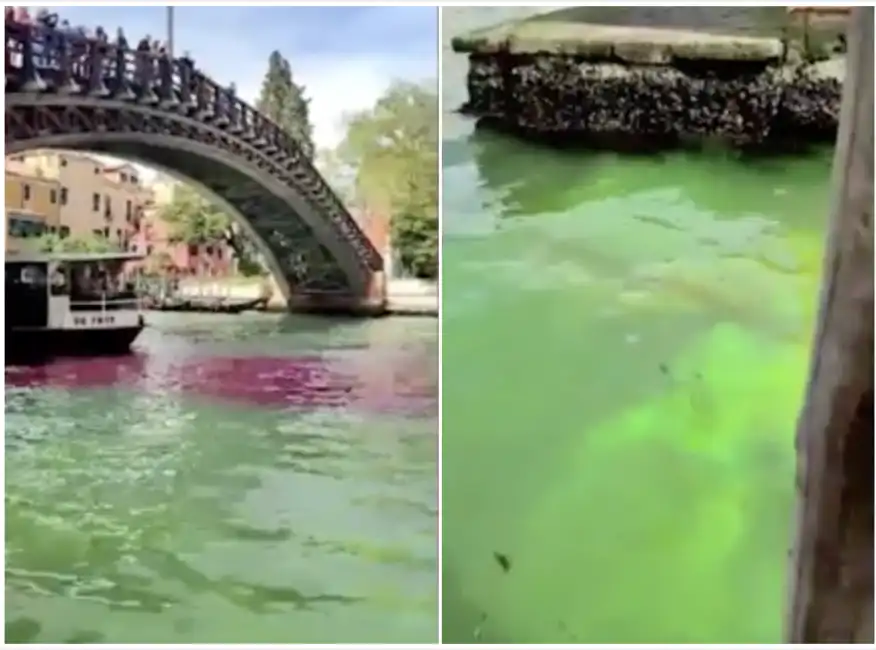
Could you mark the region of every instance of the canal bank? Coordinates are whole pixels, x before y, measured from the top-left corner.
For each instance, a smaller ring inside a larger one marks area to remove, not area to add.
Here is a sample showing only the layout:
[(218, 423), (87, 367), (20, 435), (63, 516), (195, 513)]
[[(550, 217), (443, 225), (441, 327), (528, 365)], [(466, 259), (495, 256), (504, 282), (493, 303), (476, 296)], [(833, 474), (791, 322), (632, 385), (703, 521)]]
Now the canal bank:
[[(209, 300), (251, 301), (267, 296), (267, 302), (264, 310), (275, 313), (286, 313), (290, 310), (276, 282), (270, 278), (256, 278), (204, 279), (186, 279), (179, 282), (178, 296), (186, 299)], [(439, 295), (437, 282), (413, 279), (395, 278), (387, 282), (386, 316), (412, 316), (437, 317), (439, 312)]]
[(600, 8), (568, 9), (454, 35), (452, 49), (469, 57), (468, 98), (461, 110), (489, 126), (564, 145), (576, 142), (609, 147), (671, 147), (716, 138), (739, 147), (772, 147), (797, 142), (830, 141), (835, 135), (844, 65), (841, 16), (806, 24), (805, 31), (781, 8), (752, 9), (706, 8)]

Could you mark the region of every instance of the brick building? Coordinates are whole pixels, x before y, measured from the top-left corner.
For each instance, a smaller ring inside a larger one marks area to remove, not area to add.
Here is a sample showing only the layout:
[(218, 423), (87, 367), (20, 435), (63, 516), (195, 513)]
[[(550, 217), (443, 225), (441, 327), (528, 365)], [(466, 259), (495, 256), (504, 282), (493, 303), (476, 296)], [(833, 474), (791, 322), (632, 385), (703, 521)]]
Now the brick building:
[(234, 274), (236, 270), (236, 262), (233, 251), (225, 242), (217, 242), (194, 244), (173, 241), (171, 227), (160, 217), (164, 207), (173, 201), (174, 190), (180, 184), (170, 179), (163, 178), (152, 184), (151, 201), (144, 207), (142, 226), (140, 230), (132, 241), (132, 249), (146, 254), (148, 258), (146, 263), (148, 267), (154, 270), (168, 271), (172, 269), (184, 275), (215, 277), (221, 277)]

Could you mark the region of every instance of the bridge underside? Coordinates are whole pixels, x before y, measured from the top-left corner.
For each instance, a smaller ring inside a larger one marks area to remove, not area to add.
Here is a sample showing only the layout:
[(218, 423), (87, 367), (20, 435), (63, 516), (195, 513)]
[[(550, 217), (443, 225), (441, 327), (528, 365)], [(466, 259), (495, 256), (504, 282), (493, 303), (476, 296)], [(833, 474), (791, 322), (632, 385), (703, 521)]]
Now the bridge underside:
[(37, 149), (64, 149), (101, 153), (144, 163), (199, 186), (236, 217), (263, 253), (290, 307), (301, 310), (371, 314), (382, 313), (385, 305), (381, 273), (367, 267), (355, 249), (290, 183), (277, 178), (243, 156), (236, 157), (211, 143), (163, 133), (107, 132), (48, 133), (38, 128), (29, 128), (25, 134), (10, 133), (10, 127), (28, 123), (29, 115), (15, 114), (28, 109), (11, 107), (7, 94), (6, 155)]

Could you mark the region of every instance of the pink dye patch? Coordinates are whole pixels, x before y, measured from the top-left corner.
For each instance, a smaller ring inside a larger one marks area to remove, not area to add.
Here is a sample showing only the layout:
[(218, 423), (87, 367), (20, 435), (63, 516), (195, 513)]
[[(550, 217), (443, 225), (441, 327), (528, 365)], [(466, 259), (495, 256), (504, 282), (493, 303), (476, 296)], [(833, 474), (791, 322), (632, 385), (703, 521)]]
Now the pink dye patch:
[(6, 386), (23, 387), (45, 386), (71, 389), (119, 387), (158, 392), (176, 392), (266, 407), (331, 408), (354, 408), (370, 411), (426, 416), (437, 413), (437, 373), (424, 355), (389, 355), (346, 350), (331, 356), (269, 357), (226, 357), (172, 359), (144, 354), (137, 354), (122, 358), (76, 360), (64, 359), (42, 367), (7, 367), (5, 376)]

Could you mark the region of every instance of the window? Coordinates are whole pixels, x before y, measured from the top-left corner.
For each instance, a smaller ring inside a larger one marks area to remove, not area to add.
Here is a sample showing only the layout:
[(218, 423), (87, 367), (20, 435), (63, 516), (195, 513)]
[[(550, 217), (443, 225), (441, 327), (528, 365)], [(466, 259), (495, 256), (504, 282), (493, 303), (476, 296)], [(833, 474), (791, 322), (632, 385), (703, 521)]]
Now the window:
[(61, 205), (67, 205), (68, 201), (68, 189), (65, 187), (61, 187), (60, 194), (60, 201)]
[(110, 196), (104, 196), (104, 203), (105, 204), (104, 211), (104, 216), (108, 218), (112, 218), (112, 204)]
[(188, 255), (191, 257), (197, 257), (199, 253), (197, 244), (189, 244), (188, 247)]
[(63, 156), (61, 156), (59, 160), (59, 163), (61, 167), (65, 167), (69, 164), (68, 163), (67, 159)]
[(209, 256), (213, 254), (213, 246), (211, 245), (207, 245), (205, 248), (205, 254)]
[(147, 245), (147, 255), (151, 255), (153, 252), (153, 247), (150, 243), (150, 245)]
[(19, 238), (38, 237), (46, 232), (46, 226), (43, 222), (18, 214), (10, 213), (7, 223), (7, 234), (11, 237)]
[(94, 212), (98, 212), (100, 209), (100, 193), (93, 193), (92, 198), (92, 208)]
[(93, 229), (92, 231), (93, 235), (97, 237), (101, 237), (103, 233), (103, 230), (98, 228), (99, 229)]
[(120, 173), (120, 179), (122, 183), (127, 182), (128, 178), (128, 175), (125, 173)]
[(135, 175), (131, 175), (130, 180), (132, 184), (138, 184), (138, 177)]
[(221, 247), (217, 246), (215, 250), (215, 256), (217, 260), (221, 260), (223, 256), (223, 252)]
[(110, 229), (109, 227), (105, 227), (102, 233), (104, 238), (109, 239), (110, 235)]
[(67, 226), (60, 226), (59, 229), (59, 235), (62, 239), (65, 238), (69, 237), (70, 233), (70, 228)]
[(100, 168), (98, 167), (94, 167), (94, 174), (96, 175), (100, 174)]
[(133, 217), (133, 208), (131, 200), (126, 200), (125, 217), (127, 222), (131, 221)]
[(23, 200), (25, 201), (29, 201), (31, 197), (31, 188), (29, 184), (23, 184), (23, 189), (22, 187), (23, 195)]
[(116, 236), (117, 240), (121, 241), (123, 236), (123, 233), (121, 229), (117, 229), (116, 232)]
[(57, 192), (55, 189), (51, 189), (50, 192), (50, 203), (52, 204), (56, 204), (57, 202)]

